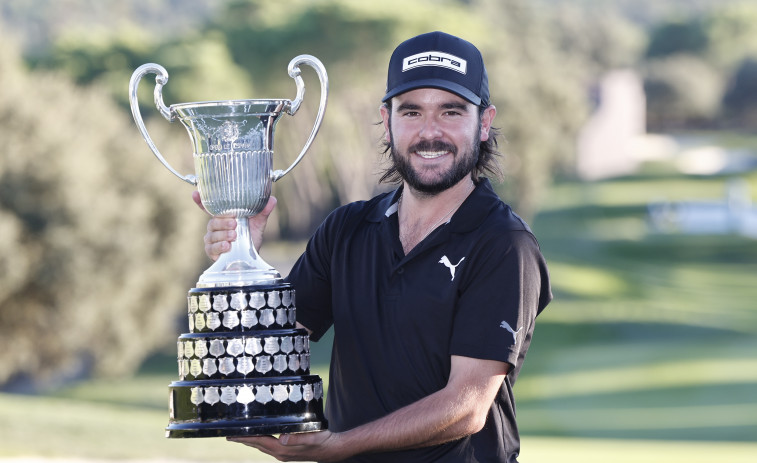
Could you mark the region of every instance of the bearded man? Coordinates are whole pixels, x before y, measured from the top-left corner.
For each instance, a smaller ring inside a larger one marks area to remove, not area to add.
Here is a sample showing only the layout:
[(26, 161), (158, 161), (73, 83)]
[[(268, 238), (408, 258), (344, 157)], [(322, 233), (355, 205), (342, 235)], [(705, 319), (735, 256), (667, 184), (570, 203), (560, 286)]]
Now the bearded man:
[[(384, 143), (391, 163), (381, 180), (399, 183), (397, 190), (335, 209), (317, 230), (286, 280), (297, 289), (298, 321), (316, 342), (331, 326), (335, 327), (326, 409), (330, 430), (294, 435), (230, 438), (286, 461), (301, 460), (363, 462), (517, 462), (520, 447), (512, 389), (532, 339), (535, 319), (552, 298), (546, 264), (532, 231), (496, 194), (485, 174), (498, 175), (496, 130), (492, 126), (497, 109), (490, 103), (488, 77), (480, 51), (468, 41), (438, 31), (413, 37), (398, 46), (390, 59), (386, 91), (380, 111), (385, 131)], [(213, 258), (228, 250), (234, 237), (235, 219), (212, 218), (205, 237), (206, 253)], [(266, 220), (276, 204), (273, 197), (264, 211), (250, 219), (254, 242), (259, 248)]]

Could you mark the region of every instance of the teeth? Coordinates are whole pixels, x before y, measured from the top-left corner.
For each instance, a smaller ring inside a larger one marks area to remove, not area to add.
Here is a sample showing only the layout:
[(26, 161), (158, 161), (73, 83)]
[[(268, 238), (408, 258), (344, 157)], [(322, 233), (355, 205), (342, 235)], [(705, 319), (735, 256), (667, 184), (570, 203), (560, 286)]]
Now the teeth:
[(420, 156), (427, 159), (431, 159), (439, 157), (447, 153), (447, 151), (436, 151), (432, 152), (426, 151), (417, 151), (416, 153)]

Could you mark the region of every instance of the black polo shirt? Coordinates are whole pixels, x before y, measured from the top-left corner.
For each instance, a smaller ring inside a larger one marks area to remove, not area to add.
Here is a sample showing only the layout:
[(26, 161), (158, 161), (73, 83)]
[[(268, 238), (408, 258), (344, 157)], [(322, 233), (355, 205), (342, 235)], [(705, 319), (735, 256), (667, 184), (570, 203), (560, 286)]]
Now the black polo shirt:
[(349, 461), (423, 462), (428, 461), (517, 461), (519, 442), (512, 391), (532, 337), (535, 318), (551, 299), (547, 269), (536, 240), (526, 224), (495, 194), (488, 180), (483, 179), (448, 222), (429, 235), (406, 256), (401, 247), (396, 209), (400, 190), (383, 194), (367, 201), (353, 203), (336, 209), (317, 230), (288, 278), (296, 289), (297, 320), (313, 331), (312, 339), (316, 341), (334, 324), (334, 338), (326, 410), (331, 431), (344, 431), (386, 415), (444, 388), (449, 376), (451, 355), (503, 361), (514, 365), (491, 408), (483, 431), (458, 441), (415, 450), (358, 456)]

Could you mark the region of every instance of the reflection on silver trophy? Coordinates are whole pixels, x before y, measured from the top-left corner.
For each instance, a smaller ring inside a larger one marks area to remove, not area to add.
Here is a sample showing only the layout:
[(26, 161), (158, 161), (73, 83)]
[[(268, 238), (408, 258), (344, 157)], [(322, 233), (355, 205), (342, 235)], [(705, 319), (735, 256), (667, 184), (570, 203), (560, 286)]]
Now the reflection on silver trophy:
[[(259, 256), (251, 241), (247, 218), (256, 215), (264, 208), (271, 193), (271, 185), (292, 170), (308, 150), (318, 132), (325, 112), (328, 90), (328, 78), (324, 67), (316, 57), (301, 55), (289, 62), (288, 73), (295, 80), (297, 91), (295, 100), (271, 99), (216, 101), (177, 104), (165, 107), (161, 90), (168, 80), (168, 72), (157, 64), (143, 64), (133, 73), (130, 83), (129, 94), (132, 113), (140, 131), (150, 148), (161, 163), (179, 178), (198, 187), (203, 205), (213, 216), (230, 215), (237, 218), (237, 240), (233, 242), (231, 251), (224, 254), (202, 274), (197, 287), (236, 286), (252, 285), (281, 280), (279, 273)], [(148, 74), (156, 74), (154, 100), (160, 114), (171, 122), (178, 120), (185, 126), (191, 138), (194, 149), (194, 162), (196, 175), (182, 175), (172, 168), (160, 153), (146, 130), (138, 105), (137, 90), (141, 78)], [(286, 170), (273, 170), (273, 145), (275, 125), (284, 113), (294, 116), (303, 101), (305, 88), (300, 69), (301, 64), (310, 65), (318, 75), (321, 87), (320, 104), (313, 129), (300, 154)]]
[[(295, 289), (270, 265), (261, 259), (251, 241), (248, 218), (259, 213), (267, 204), (273, 183), (291, 171), (309, 149), (322, 123), (328, 92), (328, 79), (322, 63), (310, 55), (301, 55), (289, 62), (288, 73), (295, 80), (297, 92), (295, 100), (267, 99), (219, 101), (177, 104), (165, 107), (161, 90), (168, 80), (166, 69), (156, 64), (146, 64), (135, 70), (130, 81), (129, 96), (133, 116), (143, 137), (158, 160), (175, 175), (198, 188), (204, 208), (214, 216), (229, 215), (237, 219), (237, 237), (230, 252), (224, 254), (201, 275), (197, 284), (188, 294), (188, 333), (180, 335), (177, 345), (179, 379), (169, 386), (169, 424), (166, 429), (167, 438), (241, 436), (318, 431), (328, 428), (323, 412), (323, 381), (310, 373), (309, 333), (296, 325)], [(179, 120), (188, 131), (193, 145), (195, 175), (181, 175), (169, 165), (150, 138), (140, 113), (137, 94), (139, 82), (146, 74), (156, 74), (154, 100), (160, 114), (171, 122)], [(273, 143), (275, 126), (283, 113), (294, 115), (302, 103), (305, 89), (300, 69), (301, 63), (312, 67), (317, 73), (321, 88), (319, 108), (312, 131), (302, 150), (286, 170), (273, 170)]]

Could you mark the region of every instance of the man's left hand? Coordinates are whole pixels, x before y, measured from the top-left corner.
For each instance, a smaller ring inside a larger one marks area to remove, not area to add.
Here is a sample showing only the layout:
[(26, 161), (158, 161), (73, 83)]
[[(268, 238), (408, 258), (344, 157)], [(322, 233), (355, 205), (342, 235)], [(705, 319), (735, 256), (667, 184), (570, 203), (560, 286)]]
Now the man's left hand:
[(274, 457), (280, 461), (312, 461), (327, 462), (341, 460), (351, 455), (342, 447), (339, 434), (327, 431), (292, 434), (283, 434), (278, 438), (271, 436), (237, 437), (228, 437), (227, 440), (244, 444)]

